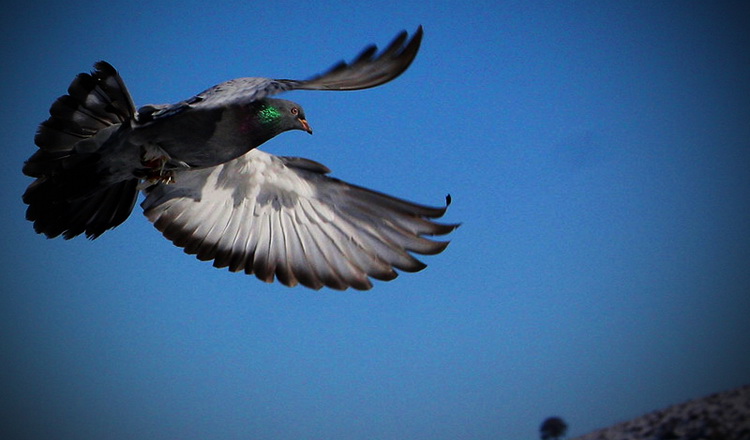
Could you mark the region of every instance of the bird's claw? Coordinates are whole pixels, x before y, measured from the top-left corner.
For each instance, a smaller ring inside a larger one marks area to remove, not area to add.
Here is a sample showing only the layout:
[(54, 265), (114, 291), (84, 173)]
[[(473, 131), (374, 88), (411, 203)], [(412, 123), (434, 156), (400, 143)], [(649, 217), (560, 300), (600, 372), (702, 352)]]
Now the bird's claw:
[(145, 168), (143, 178), (151, 183), (159, 183), (170, 184), (175, 182), (173, 171), (165, 169), (165, 166), (169, 158), (165, 156), (160, 156), (150, 159), (146, 159), (143, 155), (140, 162)]

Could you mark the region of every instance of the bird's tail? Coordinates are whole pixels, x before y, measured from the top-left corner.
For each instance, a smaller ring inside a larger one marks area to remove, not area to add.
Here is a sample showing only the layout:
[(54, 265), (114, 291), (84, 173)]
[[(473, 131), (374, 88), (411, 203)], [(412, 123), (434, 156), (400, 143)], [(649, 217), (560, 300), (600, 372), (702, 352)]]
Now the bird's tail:
[(99, 157), (99, 149), (110, 137), (116, 134), (121, 125), (135, 116), (134, 104), (121, 78), (115, 69), (105, 61), (99, 61), (91, 74), (81, 73), (72, 81), (67, 94), (58, 98), (50, 108), (50, 118), (41, 124), (34, 140), (39, 149), (24, 165), (23, 173), (37, 179), (29, 185), (23, 196), (24, 203), (29, 204), (25, 217), (34, 223), (35, 230), (51, 238), (61, 235), (67, 239), (85, 233), (88, 238), (96, 238), (104, 232), (121, 224), (131, 213), (138, 194), (138, 179), (126, 180), (103, 186), (97, 168)]

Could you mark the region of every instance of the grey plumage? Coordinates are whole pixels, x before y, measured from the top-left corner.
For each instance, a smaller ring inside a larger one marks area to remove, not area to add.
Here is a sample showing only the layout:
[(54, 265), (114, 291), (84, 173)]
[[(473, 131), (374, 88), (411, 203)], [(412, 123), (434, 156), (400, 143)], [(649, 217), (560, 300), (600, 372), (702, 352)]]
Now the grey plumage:
[(351, 63), (341, 62), (325, 73), (306, 80), (240, 78), (224, 82), (177, 104), (143, 106), (137, 110), (118, 72), (106, 62), (98, 62), (91, 74), (79, 74), (64, 95), (52, 104), (50, 118), (41, 124), (35, 139), (39, 149), (25, 164), (23, 172), (36, 179), (24, 193), (28, 219), (34, 222), (35, 230), (51, 238), (61, 235), (67, 239), (84, 233), (91, 239), (122, 223), (131, 213), (140, 188), (147, 194), (142, 206), (147, 217), (172, 242), (202, 260), (213, 260), (215, 266), (253, 274), (267, 282), (277, 279), (288, 286), (370, 289), (370, 277), (387, 281), (396, 277), (395, 270), (418, 271), (425, 266), (411, 254), (439, 254), (448, 244), (424, 237), (447, 234), (458, 226), (435, 223), (448, 207), (434, 208), (408, 202), (331, 178), (327, 167), (309, 159), (273, 156), (255, 148), (284, 131), (296, 129), (312, 132), (301, 105), (269, 96), (288, 90), (353, 90), (374, 87), (393, 79), (405, 71), (416, 56), (422, 37), (421, 26), (410, 40), (404, 31), (379, 55), (375, 46), (368, 47)]
[(149, 106), (139, 109), (139, 114), (148, 113), (147, 120), (170, 116), (188, 109), (201, 109), (222, 108), (233, 105), (240, 105), (259, 100), (271, 95), (293, 90), (359, 90), (378, 86), (394, 79), (406, 70), (414, 59), (420, 46), (423, 33), (421, 25), (412, 38), (407, 42), (408, 34), (404, 31), (397, 36), (381, 54), (377, 55), (377, 47), (372, 45), (363, 50), (353, 62), (349, 63), (342, 61), (324, 73), (306, 80), (275, 79), (251, 77), (233, 79), (212, 87), (184, 101), (172, 105), (156, 106)]
[(287, 285), (301, 284), (313, 288), (328, 287), (341, 289), (351, 286), (362, 290), (372, 287), (368, 277), (389, 281), (397, 276), (394, 268), (410, 272), (421, 270), (426, 266), (408, 252), (429, 255), (440, 253), (449, 243), (427, 239), (423, 236), (444, 235), (455, 229), (456, 225), (439, 224), (431, 220), (443, 215), (447, 206), (438, 208), (419, 205), (337, 180), (326, 176), (327, 168), (308, 160), (278, 157), (256, 149), (241, 157), (216, 167), (177, 173), (174, 184), (153, 186), (146, 191), (147, 196), (142, 205), (145, 214), (166, 237), (201, 260), (214, 260), (214, 266), (253, 274), (265, 281), (272, 281), (274, 275)]

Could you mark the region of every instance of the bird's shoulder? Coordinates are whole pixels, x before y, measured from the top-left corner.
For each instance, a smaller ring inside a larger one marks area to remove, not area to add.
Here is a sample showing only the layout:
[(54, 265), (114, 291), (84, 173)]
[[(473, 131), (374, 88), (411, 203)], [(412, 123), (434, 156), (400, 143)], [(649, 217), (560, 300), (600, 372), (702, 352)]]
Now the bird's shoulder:
[(138, 122), (145, 123), (188, 111), (208, 111), (236, 106), (246, 105), (272, 95), (291, 89), (294, 81), (273, 79), (264, 77), (243, 77), (226, 81), (213, 86), (185, 100), (172, 104), (146, 105), (138, 109)]

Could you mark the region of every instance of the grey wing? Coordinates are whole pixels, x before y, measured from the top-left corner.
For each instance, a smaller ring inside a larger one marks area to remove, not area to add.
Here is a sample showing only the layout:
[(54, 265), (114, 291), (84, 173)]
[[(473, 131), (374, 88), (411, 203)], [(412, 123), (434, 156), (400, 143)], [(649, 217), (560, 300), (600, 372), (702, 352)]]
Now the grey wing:
[(139, 121), (144, 122), (174, 114), (190, 108), (212, 108), (230, 105), (243, 105), (281, 92), (293, 90), (359, 90), (378, 86), (394, 79), (404, 72), (414, 60), (421, 44), (423, 30), (421, 25), (408, 41), (408, 33), (403, 31), (378, 55), (376, 45), (367, 46), (351, 64), (342, 61), (324, 73), (306, 80), (275, 79), (265, 78), (237, 78), (217, 85), (187, 100), (171, 105), (148, 105), (139, 109)]
[(446, 235), (458, 226), (438, 223), (431, 220), (442, 216), (447, 207), (426, 207), (349, 184), (325, 175), (327, 167), (307, 159), (278, 157), (256, 149), (241, 157), (216, 167), (177, 173), (173, 184), (159, 184), (147, 190), (147, 196), (142, 205), (145, 214), (163, 234), (175, 244), (201, 260), (212, 260), (215, 267), (227, 267), (232, 271), (243, 271), (267, 282), (277, 279), (288, 287), (300, 284), (316, 289), (326, 286), (336, 289), (354, 288), (364, 290), (372, 287), (370, 279), (391, 280), (397, 276), (395, 269), (411, 272), (423, 269), (425, 265), (410, 253), (429, 255), (440, 253), (449, 243), (424, 238), (433, 235)]
[(372, 45), (363, 50), (357, 58), (351, 63), (341, 62), (322, 74), (304, 81), (280, 80), (292, 89), (315, 90), (359, 90), (378, 86), (394, 79), (404, 72), (410, 65), (418, 52), (423, 34), (422, 26), (419, 26), (412, 38), (407, 41), (408, 33), (403, 31), (377, 56), (377, 46)]
[(158, 105), (146, 105), (138, 109), (138, 122), (145, 123), (157, 119), (167, 117), (188, 110), (211, 110), (232, 105), (244, 105), (271, 95), (292, 89), (288, 84), (268, 78), (249, 77), (230, 80), (212, 87), (186, 100), (174, 104)]

